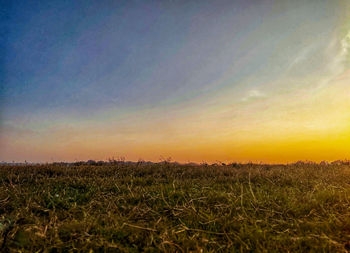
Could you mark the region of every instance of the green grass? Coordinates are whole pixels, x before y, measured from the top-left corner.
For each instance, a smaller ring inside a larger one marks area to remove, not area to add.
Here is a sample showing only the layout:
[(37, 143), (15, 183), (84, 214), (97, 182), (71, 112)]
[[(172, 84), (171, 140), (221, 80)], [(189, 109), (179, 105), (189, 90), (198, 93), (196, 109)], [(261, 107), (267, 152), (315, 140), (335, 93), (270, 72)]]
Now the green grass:
[(146, 164), (130, 165), (121, 163), (100, 166), (30, 165), (16, 166), (4, 165), (0, 166), (0, 251), (9, 252), (136, 252), (143, 251), (150, 252), (169, 251), (186, 252), (190, 251), (201, 252), (293, 252), (297, 251), (310, 252), (347, 252), (350, 248), (350, 165), (309, 164), (277, 165), (196, 166), (169, 164)]

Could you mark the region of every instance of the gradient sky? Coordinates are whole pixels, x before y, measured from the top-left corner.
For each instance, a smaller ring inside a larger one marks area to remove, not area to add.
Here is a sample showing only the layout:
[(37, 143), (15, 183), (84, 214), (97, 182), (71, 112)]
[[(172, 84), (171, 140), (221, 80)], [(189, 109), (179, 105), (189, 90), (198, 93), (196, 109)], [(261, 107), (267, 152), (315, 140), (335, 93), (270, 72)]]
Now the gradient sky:
[(248, 161), (273, 163), (306, 160), (320, 161), (350, 158), (350, 0), (263, 0), (207, 1), (203, 0), (167, 1), (14, 1), (2, 3), (0, 23), (0, 55), (0, 160), (41, 162), (85, 160), (89, 159), (104, 160), (110, 157), (124, 156), (128, 161), (141, 159), (157, 161), (164, 156), (182, 162)]

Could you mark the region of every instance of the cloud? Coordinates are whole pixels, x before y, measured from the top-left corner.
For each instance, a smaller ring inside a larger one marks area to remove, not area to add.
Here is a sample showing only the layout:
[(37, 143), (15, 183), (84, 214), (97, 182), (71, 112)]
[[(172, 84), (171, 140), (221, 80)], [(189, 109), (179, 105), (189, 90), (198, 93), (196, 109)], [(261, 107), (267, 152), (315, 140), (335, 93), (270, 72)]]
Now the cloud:
[(329, 62), (328, 66), (329, 76), (321, 81), (317, 87), (317, 88), (321, 88), (325, 86), (331, 82), (332, 80), (346, 71), (349, 66), (350, 60), (350, 29), (347, 34), (340, 40), (333, 40), (330, 44), (329, 48), (329, 52), (331, 60)]
[(257, 89), (252, 89), (247, 92), (246, 96), (241, 99), (241, 101), (245, 101), (244, 102), (248, 101), (262, 98), (266, 97), (266, 95), (259, 90)]
[(350, 47), (350, 32), (349, 30), (347, 34), (341, 41), (341, 55), (345, 56), (349, 53)]
[(318, 48), (313, 45), (310, 45), (301, 50), (294, 58), (290, 63), (287, 69), (288, 70), (292, 69), (292, 68), (298, 64), (307, 60), (311, 53), (315, 53), (313, 52)]
[(345, 70), (347, 64), (346, 64), (348, 60), (350, 48), (350, 32), (349, 30), (345, 37), (341, 39), (338, 45), (339, 46), (340, 45), (339, 51), (334, 58), (333, 61), (330, 62), (329, 67), (331, 71), (335, 74), (339, 74)]

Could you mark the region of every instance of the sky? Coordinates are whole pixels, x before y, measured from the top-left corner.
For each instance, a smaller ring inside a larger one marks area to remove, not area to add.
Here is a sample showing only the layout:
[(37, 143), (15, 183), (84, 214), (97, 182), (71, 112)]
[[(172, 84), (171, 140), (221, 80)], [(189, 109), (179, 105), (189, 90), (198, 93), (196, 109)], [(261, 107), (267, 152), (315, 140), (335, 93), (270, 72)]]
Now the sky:
[(94, 160), (123, 157), (130, 161), (140, 159), (156, 161), (169, 157), (178, 162), (247, 162), (286, 163), (301, 160), (316, 161), (350, 159), (350, 2), (346, 0), (226, 0), (101, 1), (20, 1), (5, 1), (0, 11), (0, 148), (0, 161), (39, 162)]

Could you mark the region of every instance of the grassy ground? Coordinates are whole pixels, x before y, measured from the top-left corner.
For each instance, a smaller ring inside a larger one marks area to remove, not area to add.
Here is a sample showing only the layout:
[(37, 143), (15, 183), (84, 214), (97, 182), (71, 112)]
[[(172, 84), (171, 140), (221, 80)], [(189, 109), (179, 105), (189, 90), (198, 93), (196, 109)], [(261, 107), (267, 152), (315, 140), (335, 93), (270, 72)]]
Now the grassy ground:
[(207, 252), (228, 251), (287, 252), (304, 251), (345, 252), (350, 250), (350, 165), (329, 165), (299, 164), (280, 166), (257, 165), (215, 166), (190, 166), (170, 164), (151, 164), (131, 165), (123, 164), (107, 165), (100, 166), (30, 165), (16, 166), (0, 165), (0, 251), (21, 252), (67, 252), (72, 251), (95, 252), (128, 252), (149, 251)]

